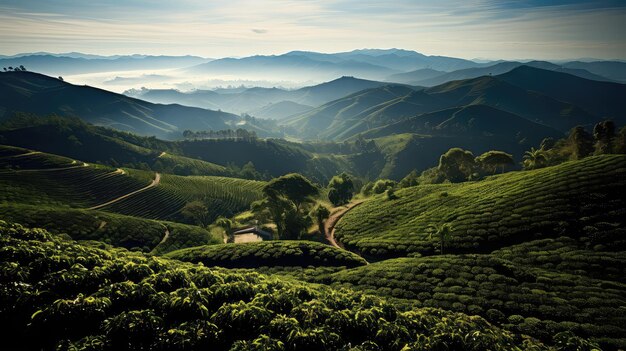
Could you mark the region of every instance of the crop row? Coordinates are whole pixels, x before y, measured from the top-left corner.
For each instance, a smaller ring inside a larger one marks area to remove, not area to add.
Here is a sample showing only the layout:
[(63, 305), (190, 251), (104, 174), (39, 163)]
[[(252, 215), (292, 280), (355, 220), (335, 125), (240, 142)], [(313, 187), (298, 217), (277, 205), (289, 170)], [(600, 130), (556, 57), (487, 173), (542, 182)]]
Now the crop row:
[(304, 241), (267, 241), (262, 242), (239, 244), (228, 244), (197, 247), (171, 252), (166, 257), (196, 263), (201, 262), (206, 266), (219, 266), (229, 268), (247, 268), (281, 266), (296, 266), (300, 267), (315, 266), (337, 266), (354, 267), (366, 264), (364, 260), (355, 254), (320, 243)]
[(521, 241), (558, 236), (564, 232), (585, 234), (583, 228), (596, 226), (600, 223), (621, 223), (626, 210), (626, 200), (621, 195), (626, 189), (626, 157), (619, 155), (593, 157), (535, 171), (513, 172), (488, 178), (482, 181), (456, 184), (419, 186), (397, 191), (395, 199), (378, 196), (349, 212), (337, 225), (336, 237), (348, 247), (369, 256), (382, 258), (404, 256), (415, 252), (426, 254), (436, 252), (440, 244), (438, 236), (429, 234), (429, 227), (448, 223), (451, 227), (451, 237), (443, 243), (450, 252), (486, 252)]
[[(344, 290), (338, 290), (268, 277), (254, 273), (236, 273), (118, 250), (103, 250), (84, 246), (53, 236), (42, 230), (30, 230), (0, 222), (0, 300), (0, 317), (3, 321), (5, 336), (2, 344), (9, 349), (34, 350), (48, 349), (105, 350), (333, 350), (431, 350), (436, 349), (477, 350), (481, 349), (500, 350), (524, 349), (547, 350), (546, 346), (529, 338), (498, 329), (481, 318), (442, 310), (424, 309), (401, 311), (384, 299)], [(556, 350), (578, 345), (584, 350), (590, 350), (591, 344), (567, 333), (555, 335), (553, 342), (559, 345)]]

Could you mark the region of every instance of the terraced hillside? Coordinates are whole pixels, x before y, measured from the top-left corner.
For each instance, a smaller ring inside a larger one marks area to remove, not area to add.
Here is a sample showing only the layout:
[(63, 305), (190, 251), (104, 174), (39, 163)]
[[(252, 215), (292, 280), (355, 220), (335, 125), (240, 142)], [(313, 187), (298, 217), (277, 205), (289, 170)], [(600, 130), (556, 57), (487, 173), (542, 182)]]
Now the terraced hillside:
[(158, 186), (147, 190), (102, 208), (104, 210), (134, 216), (155, 219), (186, 221), (179, 212), (188, 203), (196, 200), (203, 201), (209, 209), (208, 217), (210, 222), (219, 216), (231, 216), (238, 212), (248, 209), (252, 202), (261, 198), (261, 192), (264, 182), (225, 177), (197, 176), (190, 176), (186, 177), (170, 175), (163, 175)]
[[(0, 186), (3, 190), (0, 194), (0, 203), (22, 203), (61, 206), (80, 208), (92, 207), (145, 187), (151, 182), (139, 171), (133, 171), (138, 177), (129, 176), (124, 170), (95, 165), (91, 165), (58, 156), (23, 150), (19, 155), (0, 157)], [(12, 149), (2, 147), (3, 151)]]
[[(472, 315), (479, 315), (511, 331), (522, 333), (546, 340), (563, 331), (571, 331), (580, 336), (589, 338), (601, 344), (607, 350), (626, 348), (626, 286), (623, 282), (626, 254), (622, 251), (618, 253), (589, 251), (578, 245), (572, 250), (571, 239), (562, 238), (544, 247), (545, 241), (533, 242), (512, 247), (486, 255), (449, 255), (415, 258), (401, 258), (388, 260), (353, 269), (340, 271), (322, 279), (336, 288), (345, 287), (383, 296), (392, 296), (407, 300), (409, 305), (420, 307), (436, 307)], [(569, 259), (560, 254), (563, 250), (572, 252)]]
[(196, 263), (201, 262), (206, 266), (217, 266), (229, 268), (248, 268), (282, 266), (298, 266), (302, 267), (311, 266), (337, 266), (354, 267), (363, 265), (367, 262), (355, 254), (320, 243), (304, 241), (271, 241), (241, 244), (231, 244), (196, 247), (171, 252), (165, 257)]
[(446, 251), (452, 253), (475, 252), (489, 252), (495, 249), (534, 239), (556, 237), (566, 231), (578, 237), (595, 230), (603, 233), (602, 243), (613, 249), (624, 249), (624, 219), (626, 204), (623, 195), (626, 185), (626, 155), (606, 155), (593, 157), (533, 171), (513, 172), (488, 178), (482, 181), (468, 183), (419, 186), (397, 191), (397, 199), (389, 200), (382, 196), (375, 197), (347, 214), (336, 226), (336, 238), (348, 248), (373, 258), (385, 258), (419, 254), (432, 254), (437, 252), (439, 239), (435, 236), (430, 237), (427, 227), (448, 224), (452, 227), (451, 236), (445, 244)]
[(212, 234), (203, 228), (177, 223), (151, 220), (100, 211), (16, 204), (1, 204), (0, 209), (0, 218), (14, 222), (18, 222), (32, 228), (44, 228), (54, 234), (67, 234), (74, 240), (91, 240), (100, 241), (114, 246), (160, 254), (186, 247), (223, 243), (223, 238)]
[(551, 342), (558, 346), (552, 348), (526, 337), (493, 327), (481, 318), (436, 309), (416, 309), (402, 311), (389, 301), (348, 290), (334, 290), (327, 287), (282, 280), (253, 273), (242, 274), (133, 253), (123, 250), (103, 250), (78, 244), (50, 234), (43, 230), (30, 230), (0, 221), (0, 297), (4, 303), (0, 308), (0, 317), (4, 322), (4, 332), (13, 337), (5, 339), (4, 346), (10, 349), (60, 349), (141, 350), (209, 349), (218, 350), (340, 350), (344, 349), (398, 351), (402, 349), (427, 350), (450, 348), (457, 350), (549, 350), (567, 350), (577, 346), (590, 351), (594, 345), (565, 333), (556, 335)]
[(265, 182), (223, 177), (158, 175), (158, 180), (153, 172), (127, 169), (114, 169), (98, 165), (90, 165), (63, 157), (11, 147), (1, 146), (0, 163), (0, 185), (8, 189), (0, 194), (0, 203), (18, 204), (16, 203), (79, 208), (91, 208), (138, 217), (163, 220), (188, 221), (179, 214), (180, 210), (189, 202), (196, 200), (204, 202), (210, 211), (208, 215), (210, 221), (221, 215), (229, 216), (249, 208), (250, 203), (261, 198), (261, 189)]

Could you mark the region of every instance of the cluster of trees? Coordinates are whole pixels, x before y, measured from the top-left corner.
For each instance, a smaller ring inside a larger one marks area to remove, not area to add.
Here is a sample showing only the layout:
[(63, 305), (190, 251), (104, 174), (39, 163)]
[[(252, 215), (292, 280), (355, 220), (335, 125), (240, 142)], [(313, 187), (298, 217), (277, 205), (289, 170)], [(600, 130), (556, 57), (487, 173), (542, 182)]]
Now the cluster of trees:
[[(508, 350), (522, 348), (537, 350), (553, 349), (533, 339), (494, 327), (481, 318), (443, 310), (419, 309), (400, 310), (396, 305), (384, 299), (355, 292), (273, 278), (250, 272), (238, 273), (162, 258), (150, 257), (118, 249), (103, 250), (55, 237), (40, 229), (29, 229), (0, 222), (0, 301), (0, 317), (5, 335), (3, 346), (8, 349), (33, 350), (219, 350), (275, 350), (279, 351), (338, 350), (366, 350), (399, 351), (403, 349), (420, 350)], [(554, 336), (555, 350), (590, 350), (598, 346), (568, 333)]]
[(592, 155), (613, 154), (626, 154), (626, 125), (618, 131), (613, 121), (604, 121), (596, 124), (591, 134), (582, 126), (578, 126), (571, 129), (567, 137), (556, 141), (550, 137), (543, 140), (539, 148), (533, 148), (525, 153), (523, 163), (524, 169), (531, 170), (555, 165), (570, 160), (578, 160)]
[(276, 234), (278, 239), (282, 239), (293, 240), (301, 238), (306, 233), (308, 228), (312, 223), (312, 219), (310, 213), (311, 207), (314, 202), (313, 197), (319, 194), (319, 188), (302, 175), (296, 173), (292, 173), (274, 179), (267, 183), (263, 189), (264, 199), (252, 203), (251, 209), (257, 219), (262, 223), (270, 221), (276, 225), (277, 230)]
[(27, 69), (22, 65), (21, 65), (17, 67), (8, 66), (10, 67), (4, 67), (3, 70), (4, 72), (15, 71), (27, 71)]
[(354, 185), (353, 178), (349, 175), (343, 172), (342, 174), (332, 177), (328, 185), (328, 198), (331, 203), (336, 206), (347, 204), (352, 198), (354, 194)]
[(183, 137), (186, 139), (236, 139), (248, 141), (255, 140), (257, 139), (257, 135), (255, 131), (251, 131), (240, 128), (234, 130), (230, 129), (213, 131), (215, 130), (197, 131), (185, 130), (183, 133)]

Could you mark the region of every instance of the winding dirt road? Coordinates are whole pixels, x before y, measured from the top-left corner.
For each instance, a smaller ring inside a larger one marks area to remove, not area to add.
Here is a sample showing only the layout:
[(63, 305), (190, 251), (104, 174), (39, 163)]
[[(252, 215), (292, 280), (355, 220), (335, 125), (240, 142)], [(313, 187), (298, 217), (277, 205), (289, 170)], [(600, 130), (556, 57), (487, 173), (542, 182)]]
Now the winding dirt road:
[(141, 192), (157, 186), (160, 182), (161, 177), (160, 173), (155, 173), (155, 179), (148, 185), (147, 186), (116, 198), (105, 203), (95, 206), (88, 208), (89, 210), (93, 210), (101, 208), (127, 198), (131, 196)]
[(334, 237), (335, 231), (335, 227), (339, 220), (349, 211), (362, 203), (366, 200), (358, 200), (341, 207), (337, 210), (333, 212), (325, 222), (324, 225), (324, 234), (328, 242), (333, 246), (337, 248), (344, 249), (344, 247), (339, 245), (336, 241)]

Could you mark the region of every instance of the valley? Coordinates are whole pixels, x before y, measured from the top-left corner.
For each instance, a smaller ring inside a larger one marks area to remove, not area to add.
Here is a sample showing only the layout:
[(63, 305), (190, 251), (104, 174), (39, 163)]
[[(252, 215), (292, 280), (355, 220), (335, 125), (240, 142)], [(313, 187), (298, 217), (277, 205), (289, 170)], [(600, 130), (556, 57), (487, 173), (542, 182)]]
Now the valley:
[[(617, 350), (626, 349), (626, 199), (626, 91), (622, 61), (479, 61), (421, 54), (413, 51), (365, 49), (332, 54), (298, 50), (278, 55), (210, 59), (194, 56), (91, 56), (79, 54), (0, 57), (0, 63), (35, 68), (0, 71), (0, 315), (9, 336), (2, 344), (8, 350)], [(57, 75), (108, 73), (125, 65), (130, 69), (166, 69), (181, 76), (242, 75), (248, 80), (301, 81), (299, 87), (219, 87), (185, 90), (134, 86), (121, 94), (98, 87), (69, 83)]]

